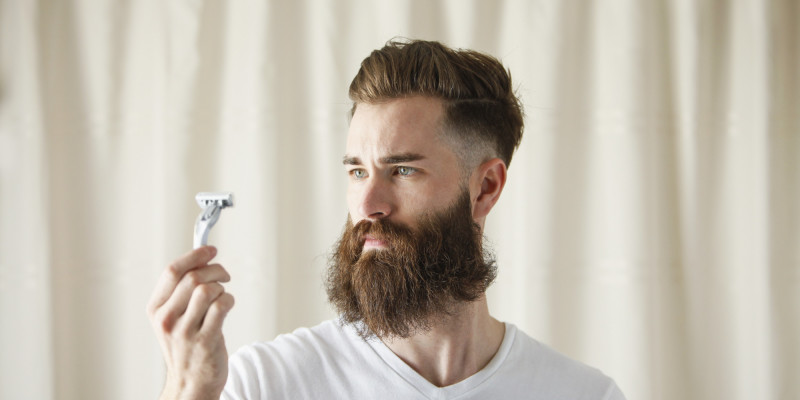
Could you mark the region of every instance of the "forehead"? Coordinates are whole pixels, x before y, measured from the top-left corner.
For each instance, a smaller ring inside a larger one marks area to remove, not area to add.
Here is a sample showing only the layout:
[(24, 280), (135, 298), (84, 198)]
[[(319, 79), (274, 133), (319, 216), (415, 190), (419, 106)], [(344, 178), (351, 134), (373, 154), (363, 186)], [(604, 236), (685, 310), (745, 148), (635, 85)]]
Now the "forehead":
[(448, 149), (440, 138), (441, 122), (443, 107), (441, 100), (429, 97), (415, 96), (373, 104), (361, 103), (357, 107), (350, 124), (347, 140), (347, 154), (354, 156), (369, 156), (369, 152), (378, 155), (388, 153), (429, 153)]

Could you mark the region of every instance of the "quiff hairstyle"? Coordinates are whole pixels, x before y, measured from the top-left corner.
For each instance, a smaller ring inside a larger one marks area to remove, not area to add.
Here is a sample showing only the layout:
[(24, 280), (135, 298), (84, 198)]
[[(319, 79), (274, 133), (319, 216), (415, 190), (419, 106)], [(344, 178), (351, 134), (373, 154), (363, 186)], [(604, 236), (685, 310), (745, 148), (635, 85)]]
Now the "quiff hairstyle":
[(508, 167), (514, 152), (521, 140), (523, 128), (523, 110), (519, 100), (513, 91), (510, 74), (496, 58), (473, 50), (452, 49), (436, 41), (406, 40), (393, 39), (382, 48), (374, 51), (362, 61), (361, 66), (349, 88), (349, 97), (354, 103), (350, 113), (352, 117), (359, 103), (374, 104), (390, 100), (417, 95), (427, 96), (442, 99), (444, 108), (443, 127), (448, 136), (456, 139), (456, 151), (470, 168), (492, 157), (499, 157)]

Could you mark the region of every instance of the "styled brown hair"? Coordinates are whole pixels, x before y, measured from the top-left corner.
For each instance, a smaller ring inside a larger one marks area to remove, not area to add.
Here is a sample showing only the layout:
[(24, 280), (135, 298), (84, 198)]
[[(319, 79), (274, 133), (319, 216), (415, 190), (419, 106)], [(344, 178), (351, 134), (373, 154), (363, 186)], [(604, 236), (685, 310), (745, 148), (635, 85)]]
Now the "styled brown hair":
[(395, 39), (388, 42), (383, 48), (374, 51), (362, 61), (361, 66), (350, 86), (349, 97), (354, 103), (350, 113), (354, 113), (359, 103), (371, 104), (414, 95), (431, 96), (442, 100), (444, 107), (443, 129), (457, 139), (461, 148), (456, 150), (470, 165), (475, 157), (500, 157), (508, 167), (514, 152), (521, 140), (523, 128), (523, 113), (521, 103), (513, 91), (510, 74), (496, 58), (476, 51), (463, 49), (452, 49), (436, 41), (400, 40)]

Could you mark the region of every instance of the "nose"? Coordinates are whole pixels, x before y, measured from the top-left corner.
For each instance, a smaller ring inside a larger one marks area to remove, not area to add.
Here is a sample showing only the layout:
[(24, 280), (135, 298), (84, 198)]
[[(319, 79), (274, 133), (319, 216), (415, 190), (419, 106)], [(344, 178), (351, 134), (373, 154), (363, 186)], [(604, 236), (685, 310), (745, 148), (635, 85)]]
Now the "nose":
[(379, 179), (371, 178), (362, 184), (361, 190), (359, 194), (357, 209), (362, 219), (375, 220), (389, 216), (392, 211), (391, 194), (387, 183), (383, 182)]

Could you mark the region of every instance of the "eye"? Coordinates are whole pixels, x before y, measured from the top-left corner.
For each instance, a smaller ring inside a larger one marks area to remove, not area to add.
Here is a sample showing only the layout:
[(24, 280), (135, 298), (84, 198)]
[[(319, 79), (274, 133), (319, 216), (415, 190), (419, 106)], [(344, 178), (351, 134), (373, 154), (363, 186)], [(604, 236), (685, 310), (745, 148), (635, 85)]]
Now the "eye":
[(366, 171), (362, 169), (354, 169), (349, 171), (350, 175), (356, 179), (363, 179), (365, 176), (366, 178)]
[(396, 171), (399, 175), (404, 176), (409, 176), (416, 172), (416, 169), (411, 167), (403, 166), (397, 166)]

